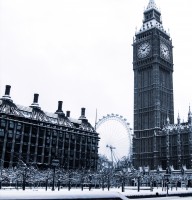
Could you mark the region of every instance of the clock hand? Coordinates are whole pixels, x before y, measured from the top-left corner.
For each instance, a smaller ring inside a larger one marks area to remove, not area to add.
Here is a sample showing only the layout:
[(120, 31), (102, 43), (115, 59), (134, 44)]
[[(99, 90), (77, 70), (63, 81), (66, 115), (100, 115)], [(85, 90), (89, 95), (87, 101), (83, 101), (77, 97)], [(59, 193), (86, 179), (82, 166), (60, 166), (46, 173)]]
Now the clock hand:
[(142, 51), (144, 51), (150, 46), (148, 45), (144, 48), (142, 48)]
[(150, 46), (148, 45), (144, 48), (146, 49)]

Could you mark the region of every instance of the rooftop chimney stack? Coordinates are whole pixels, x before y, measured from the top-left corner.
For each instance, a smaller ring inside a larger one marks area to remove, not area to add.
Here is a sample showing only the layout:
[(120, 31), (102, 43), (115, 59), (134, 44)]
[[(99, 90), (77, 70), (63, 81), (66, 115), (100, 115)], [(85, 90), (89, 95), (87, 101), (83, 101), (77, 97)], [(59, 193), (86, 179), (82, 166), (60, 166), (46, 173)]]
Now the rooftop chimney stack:
[(81, 116), (84, 117), (85, 117), (85, 108), (81, 108)]
[(58, 108), (56, 112), (54, 113), (59, 114), (64, 114), (62, 108), (63, 101), (58, 101)]
[(2, 99), (7, 100), (8, 100), (12, 101), (10, 96), (10, 92), (11, 86), (10, 85), (6, 85), (5, 88), (5, 94), (2, 98)]
[(79, 120), (87, 121), (86, 117), (85, 116), (85, 108), (81, 108), (81, 117), (80, 115)]
[(67, 111), (66, 114), (66, 115), (69, 119), (70, 115), (70, 111)]
[(39, 94), (35, 93), (34, 96), (33, 102), (30, 107), (35, 107), (40, 109), (38, 102)]
[(58, 101), (58, 111), (64, 112), (62, 110), (62, 106), (63, 102), (62, 101)]
[(10, 92), (11, 86), (10, 85), (6, 85), (5, 91), (5, 95), (10, 96)]
[(38, 103), (38, 100), (39, 94), (36, 94), (35, 92), (34, 97), (33, 103)]

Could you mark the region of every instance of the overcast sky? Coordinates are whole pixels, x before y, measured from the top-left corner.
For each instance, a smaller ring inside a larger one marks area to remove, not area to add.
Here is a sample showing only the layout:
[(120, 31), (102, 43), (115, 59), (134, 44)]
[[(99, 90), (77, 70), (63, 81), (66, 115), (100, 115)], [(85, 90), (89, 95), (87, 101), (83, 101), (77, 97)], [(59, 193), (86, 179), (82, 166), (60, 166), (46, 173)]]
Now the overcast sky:
[[(136, 28), (139, 29), (142, 24), (144, 7), (146, 7), (149, 0), (0, 0), (0, 95), (4, 95), (4, 90), (6, 83), (11, 85), (11, 96), (15, 103), (28, 106), (33, 102), (33, 93), (39, 93), (39, 103), (42, 109), (49, 112), (55, 112), (57, 108), (57, 101), (63, 100), (63, 111), (71, 110), (71, 117), (79, 118), (81, 106), (86, 108), (86, 116), (93, 125), (94, 123), (96, 107), (98, 111), (98, 118), (111, 113), (117, 113), (127, 118), (133, 128), (133, 94), (132, 43)], [(173, 41), (174, 49), (174, 91), (175, 121), (179, 110), (181, 118), (187, 119), (188, 108), (190, 103), (192, 104), (192, 68), (191, 49), (192, 45), (191, 0), (156, 0), (157, 5), (161, 10), (164, 29), (169, 30)]]

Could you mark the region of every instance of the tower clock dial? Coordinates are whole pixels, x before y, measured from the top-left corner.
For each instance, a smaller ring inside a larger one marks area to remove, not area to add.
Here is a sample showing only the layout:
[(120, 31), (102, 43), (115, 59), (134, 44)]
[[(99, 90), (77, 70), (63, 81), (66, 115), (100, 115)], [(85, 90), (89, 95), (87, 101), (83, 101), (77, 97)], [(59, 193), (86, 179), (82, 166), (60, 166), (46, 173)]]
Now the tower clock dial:
[(170, 59), (170, 53), (169, 49), (167, 45), (163, 43), (160, 44), (160, 49), (161, 55), (162, 57), (168, 60)]
[(151, 48), (151, 46), (149, 42), (145, 42), (141, 44), (140, 44), (138, 48), (137, 53), (138, 58), (144, 58), (148, 56), (150, 52)]

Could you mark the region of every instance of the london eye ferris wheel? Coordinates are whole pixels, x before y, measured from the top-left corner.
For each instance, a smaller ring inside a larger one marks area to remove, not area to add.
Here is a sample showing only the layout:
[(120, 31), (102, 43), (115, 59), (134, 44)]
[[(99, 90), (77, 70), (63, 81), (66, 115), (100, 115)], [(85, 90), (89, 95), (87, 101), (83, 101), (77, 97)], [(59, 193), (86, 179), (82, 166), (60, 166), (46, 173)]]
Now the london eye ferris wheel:
[(100, 139), (99, 144), (99, 150), (98, 150), (100, 155), (105, 155), (109, 161), (117, 161), (124, 157), (126, 157), (130, 158), (132, 153), (132, 138), (130, 125), (124, 117), (117, 114), (108, 114), (101, 119), (100, 118), (96, 124), (96, 129), (99, 134)]

